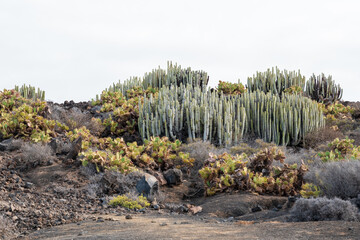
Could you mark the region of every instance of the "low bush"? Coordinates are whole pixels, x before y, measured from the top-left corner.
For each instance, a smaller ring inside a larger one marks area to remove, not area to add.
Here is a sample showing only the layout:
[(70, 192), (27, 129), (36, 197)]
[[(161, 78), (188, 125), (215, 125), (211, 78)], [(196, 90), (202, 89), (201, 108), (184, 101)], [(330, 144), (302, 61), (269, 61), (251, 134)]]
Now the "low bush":
[(317, 167), (313, 168), (308, 172), (304, 176), (306, 182), (315, 184), (319, 187), (323, 194), (323, 195), (331, 198), (338, 197), (343, 199), (356, 198), (360, 191), (360, 160), (354, 160), (352, 161), (346, 161), (323, 163)]
[[(274, 167), (270, 170), (272, 161), (275, 159), (281, 162), (283, 161), (283, 153), (272, 149), (262, 151), (252, 158), (248, 159), (246, 154), (231, 156), (230, 154), (226, 153), (217, 156), (215, 155), (210, 155), (210, 158), (206, 160), (203, 168), (199, 172), (204, 182), (206, 191), (206, 195), (213, 195), (218, 192), (233, 191), (254, 191), (263, 194), (265, 193), (283, 196), (289, 196), (298, 194), (303, 183), (303, 176), (307, 169), (306, 165), (297, 166), (297, 164), (292, 165), (284, 164), (280, 167)], [(250, 163), (246, 161), (250, 159)]]
[(301, 198), (296, 201), (290, 212), (290, 221), (336, 221), (340, 220), (347, 221), (360, 221), (360, 215), (357, 208), (348, 201), (345, 201), (337, 198), (333, 199), (323, 198), (309, 199), (305, 199)]
[(246, 89), (245, 88), (242, 83), (234, 83), (219, 81), (217, 89), (220, 92), (222, 92), (227, 95), (240, 95), (244, 93)]
[(44, 145), (39, 143), (35, 144), (33, 143), (26, 143), (21, 147), (21, 151), (20, 160), (17, 164), (22, 170), (26, 170), (30, 169), (35, 168), (38, 166), (45, 166), (51, 164), (54, 158), (52, 150), (48, 145)]
[(110, 199), (109, 205), (116, 206), (120, 205), (121, 206), (130, 209), (140, 209), (145, 208), (150, 206), (150, 204), (147, 200), (146, 197), (140, 196), (136, 199), (134, 200), (130, 198), (125, 195), (119, 195), (111, 200)]
[(309, 148), (313, 149), (318, 150), (319, 147), (326, 142), (332, 141), (337, 138), (342, 139), (345, 137), (342, 132), (337, 129), (339, 128), (328, 126), (327, 126), (323, 128), (309, 133), (305, 135), (304, 144), (303, 144), (305, 148), (309, 149)]

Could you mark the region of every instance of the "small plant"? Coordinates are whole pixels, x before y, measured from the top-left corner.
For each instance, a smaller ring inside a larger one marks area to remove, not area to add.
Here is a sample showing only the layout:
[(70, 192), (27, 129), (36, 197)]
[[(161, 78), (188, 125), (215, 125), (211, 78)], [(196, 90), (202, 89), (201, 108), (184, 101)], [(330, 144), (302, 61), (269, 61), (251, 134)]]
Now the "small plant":
[(316, 198), (320, 196), (321, 192), (320, 188), (317, 186), (311, 183), (304, 183), (301, 188), (300, 195), (304, 198)]
[(150, 204), (147, 199), (147, 198), (143, 196), (139, 196), (137, 199), (133, 200), (128, 197), (124, 195), (118, 195), (118, 196), (109, 201), (109, 205), (114, 206), (119, 206), (119, 205), (126, 208), (134, 210), (145, 208), (150, 206)]
[(244, 93), (245, 91), (245, 87), (240, 82), (238, 83), (234, 83), (219, 81), (219, 83), (217, 89), (218, 91), (222, 92), (227, 95), (240, 95)]
[(346, 138), (341, 140), (337, 138), (332, 142), (328, 145), (330, 149), (330, 151), (322, 152), (318, 153), (320, 159), (324, 162), (334, 161), (338, 161), (346, 159), (359, 159), (360, 157), (360, 146), (354, 146), (353, 144), (354, 140), (347, 137)]
[(272, 167), (272, 164), (274, 160), (281, 162), (279, 163), (284, 163), (285, 155), (281, 150), (276, 147), (271, 147), (273, 148), (266, 148), (262, 150), (261, 150), (250, 160), (250, 164), (249, 168), (254, 171), (260, 173), (265, 171), (266, 172), (270, 172)]
[(351, 115), (354, 111), (354, 109), (352, 107), (348, 106), (345, 107), (344, 105), (338, 102), (334, 102), (334, 103), (326, 105), (322, 103), (319, 103), (319, 107), (323, 112), (326, 117), (326, 119), (335, 121), (337, 120), (350, 119), (351, 121), (352, 117)]
[(284, 93), (295, 94), (302, 94), (303, 92), (302, 88), (299, 86), (292, 86), (290, 87), (285, 89), (284, 92)]

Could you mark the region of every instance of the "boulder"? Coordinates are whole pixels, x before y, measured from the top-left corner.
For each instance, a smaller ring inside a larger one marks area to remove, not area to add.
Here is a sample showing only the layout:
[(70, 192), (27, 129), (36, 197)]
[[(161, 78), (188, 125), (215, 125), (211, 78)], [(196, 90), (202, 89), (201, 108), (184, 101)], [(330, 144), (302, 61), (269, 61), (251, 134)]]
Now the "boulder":
[(0, 151), (4, 151), (9, 150), (10, 145), (11, 146), (13, 139), (9, 138), (11, 139), (2, 140), (4, 141), (0, 142)]
[(158, 193), (159, 187), (159, 183), (157, 179), (153, 176), (149, 174), (145, 173), (144, 172), (144, 176), (138, 181), (136, 185), (136, 189), (139, 194), (141, 194), (146, 197), (153, 196), (153, 195)]
[(179, 185), (181, 184), (183, 180), (182, 179), (182, 174), (181, 170), (177, 169), (169, 169), (163, 173), (164, 177), (167, 182), (168, 185), (170, 186), (175, 185)]
[(81, 149), (82, 142), (82, 138), (80, 137), (78, 138), (73, 142), (70, 150), (68, 154), (67, 153), (67, 158), (70, 159), (71, 159), (75, 160), (79, 153)]

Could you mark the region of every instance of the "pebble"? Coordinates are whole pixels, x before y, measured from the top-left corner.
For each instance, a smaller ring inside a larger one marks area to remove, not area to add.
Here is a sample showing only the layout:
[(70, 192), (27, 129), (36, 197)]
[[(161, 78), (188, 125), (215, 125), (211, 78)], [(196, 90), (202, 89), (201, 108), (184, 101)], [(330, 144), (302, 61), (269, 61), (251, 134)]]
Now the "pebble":
[(125, 219), (132, 219), (134, 218), (130, 215), (126, 215)]

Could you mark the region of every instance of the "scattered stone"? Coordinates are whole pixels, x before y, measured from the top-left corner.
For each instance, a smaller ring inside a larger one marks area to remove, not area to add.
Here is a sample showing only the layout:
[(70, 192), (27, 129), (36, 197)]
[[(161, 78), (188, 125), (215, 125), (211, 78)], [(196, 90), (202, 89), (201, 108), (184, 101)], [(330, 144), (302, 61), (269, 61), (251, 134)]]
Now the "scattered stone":
[(179, 223), (183, 225), (186, 224), (190, 224), (190, 222), (184, 221), (182, 222)]
[(168, 185), (170, 186), (175, 185), (180, 185), (183, 181), (183, 176), (181, 170), (177, 169), (169, 169), (163, 173), (164, 175), (165, 180), (166, 180)]
[(30, 182), (26, 182), (25, 184), (25, 188), (29, 188), (29, 189), (34, 187), (34, 184)]
[(202, 207), (200, 206), (193, 206), (189, 208), (189, 212), (194, 215), (200, 212), (202, 212)]
[(167, 226), (169, 224), (165, 223), (161, 223), (158, 225), (163, 226)]
[(126, 219), (132, 219), (134, 218), (130, 215), (126, 215), (125, 218)]
[(258, 212), (263, 210), (263, 208), (259, 205), (258, 205), (250, 210), (253, 212)]

